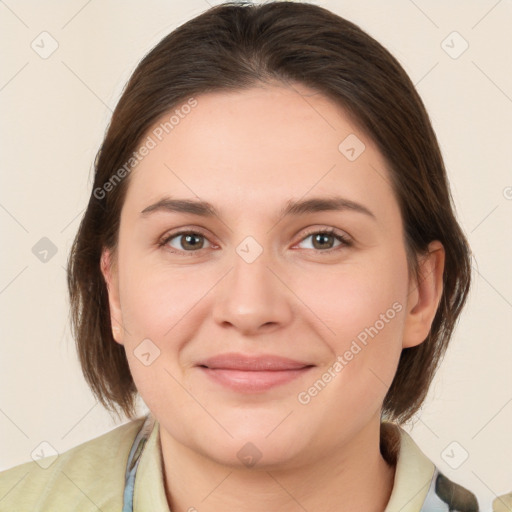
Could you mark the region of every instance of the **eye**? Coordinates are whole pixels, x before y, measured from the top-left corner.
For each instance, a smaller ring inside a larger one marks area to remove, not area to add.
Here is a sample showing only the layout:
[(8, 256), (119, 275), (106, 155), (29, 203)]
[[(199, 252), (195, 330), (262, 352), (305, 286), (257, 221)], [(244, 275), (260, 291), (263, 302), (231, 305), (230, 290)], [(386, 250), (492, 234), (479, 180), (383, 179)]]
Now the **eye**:
[[(203, 234), (193, 230), (183, 231), (178, 232), (167, 235), (159, 242), (159, 246), (167, 248), (174, 253), (187, 252), (189, 253), (198, 252), (203, 248), (214, 247)], [(325, 229), (317, 229), (306, 234), (299, 244), (311, 238), (312, 242), (312, 247), (306, 247), (306, 249), (311, 249), (320, 252), (329, 252), (338, 250), (353, 245), (350, 238), (333, 228), (327, 228)], [(337, 241), (339, 245), (334, 245)]]
[(207, 240), (205, 236), (194, 231), (182, 231), (180, 232), (174, 233), (167, 236), (158, 244), (161, 246), (166, 246), (174, 250), (171, 252), (178, 252), (182, 251), (187, 252), (196, 252), (206, 247), (203, 242)]
[[(313, 231), (307, 234), (301, 241), (302, 242), (312, 237), (312, 249), (321, 251), (322, 252), (328, 252), (332, 250), (335, 250), (352, 245), (351, 240), (345, 235), (332, 228)], [(333, 247), (333, 244), (338, 241), (338, 245)]]

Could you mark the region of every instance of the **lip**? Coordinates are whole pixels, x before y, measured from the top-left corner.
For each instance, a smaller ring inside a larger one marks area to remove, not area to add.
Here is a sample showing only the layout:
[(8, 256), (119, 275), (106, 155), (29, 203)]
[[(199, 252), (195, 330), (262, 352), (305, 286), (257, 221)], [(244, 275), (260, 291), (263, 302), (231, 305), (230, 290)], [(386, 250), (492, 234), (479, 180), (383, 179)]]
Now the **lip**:
[(273, 355), (250, 356), (236, 353), (227, 353), (212, 357), (200, 362), (197, 367), (205, 374), (214, 381), (235, 391), (252, 393), (265, 391), (277, 386), (285, 384), (307, 373), (314, 365), (309, 363)]

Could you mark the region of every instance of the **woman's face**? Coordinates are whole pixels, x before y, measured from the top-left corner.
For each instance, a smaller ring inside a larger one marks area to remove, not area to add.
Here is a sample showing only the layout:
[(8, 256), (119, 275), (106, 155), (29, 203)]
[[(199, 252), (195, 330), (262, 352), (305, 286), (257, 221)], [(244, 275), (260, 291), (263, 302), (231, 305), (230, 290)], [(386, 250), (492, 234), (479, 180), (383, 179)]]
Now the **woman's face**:
[(237, 92), (220, 92), (198, 96), (194, 107), (179, 109), (172, 125), (156, 123), (143, 140), (147, 154), (132, 172), (121, 216), (118, 248), (112, 270), (104, 270), (108, 280), (113, 325), (121, 328), (114, 337), (124, 345), (134, 381), (147, 406), (162, 425), (161, 436), (225, 464), (295, 464), (321, 457), (346, 444), (369, 425), (379, 421), (382, 402), (395, 373), (402, 347), (420, 343), (428, 333), (409, 325), (418, 297), (415, 284), (409, 280), (401, 217), (385, 163), (372, 141), (351, 122), (344, 111), (321, 95), (303, 87), (289, 88), (269, 86)]

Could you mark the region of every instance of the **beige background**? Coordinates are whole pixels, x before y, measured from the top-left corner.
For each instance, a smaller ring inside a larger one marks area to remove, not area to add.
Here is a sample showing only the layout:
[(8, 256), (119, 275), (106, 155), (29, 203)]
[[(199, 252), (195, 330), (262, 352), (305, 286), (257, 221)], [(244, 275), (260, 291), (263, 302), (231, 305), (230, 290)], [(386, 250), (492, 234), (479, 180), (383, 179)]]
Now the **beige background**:
[[(8, 0), (0, 3), (1, 71), (0, 79), (1, 149), (0, 227), (3, 246), (0, 268), (1, 356), (0, 377), (0, 470), (27, 461), (41, 441), (47, 441), (60, 452), (114, 428), (115, 424), (95, 401), (82, 378), (69, 332), (65, 272), (66, 258), (91, 188), (92, 162), (121, 89), (142, 56), (173, 28), (218, 2), (194, 1), (73, 0), (65, 2)], [(512, 207), (511, 141), (512, 129), (512, 4), (510, 0), (450, 1), (332, 1), (316, 2), (360, 25), (390, 50), (404, 66), (424, 99), (443, 150), (461, 223), (467, 233), (475, 255), (475, 278), (471, 298), (421, 414), (406, 427), (427, 454), (447, 476), (475, 491), (485, 511), (495, 496), (512, 490), (512, 345), (511, 341), (512, 285), (511, 259)], [(58, 252), (43, 263), (31, 250), (42, 237), (50, 238)], [(53, 54), (43, 59), (30, 45), (42, 52), (51, 50), (52, 39), (40, 33), (46, 30), (59, 45)], [(470, 46), (457, 58), (451, 58), (465, 47), (465, 40)]]

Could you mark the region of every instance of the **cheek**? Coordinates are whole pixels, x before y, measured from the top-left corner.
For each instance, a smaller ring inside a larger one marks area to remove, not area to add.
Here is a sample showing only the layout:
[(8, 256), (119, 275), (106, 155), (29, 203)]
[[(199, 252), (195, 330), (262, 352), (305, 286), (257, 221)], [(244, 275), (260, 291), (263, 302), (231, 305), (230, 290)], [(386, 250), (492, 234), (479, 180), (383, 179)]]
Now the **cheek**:
[(120, 289), (122, 313), (126, 336), (124, 345), (131, 373), (138, 390), (149, 409), (158, 414), (170, 411), (178, 412), (190, 405), (190, 398), (178, 382), (182, 382), (184, 377), (179, 361), (181, 347), (194, 335), (190, 320), (196, 312), (194, 306), (205, 294), (209, 287), (207, 281), (195, 272), (183, 269), (176, 271), (146, 263), (142, 265), (134, 252), (131, 257), (126, 257), (120, 266)]
[(356, 338), (361, 334), (360, 338), (364, 340), (366, 329), (375, 326), (379, 331), (394, 332), (400, 331), (407, 294), (408, 285), (406, 260), (395, 256), (395, 262), (390, 258), (369, 258), (364, 261), (330, 270), (329, 273), (305, 274), (293, 283), (297, 294), (325, 326), (328, 337), (333, 347), (338, 350), (346, 349), (346, 340)]
[[(331, 359), (321, 371), (318, 376), (328, 382), (329, 391), (319, 393), (318, 405), (336, 402), (340, 413), (364, 409), (369, 411), (378, 409), (393, 379), (401, 352), (408, 285), (407, 265), (405, 255), (395, 254), (388, 257), (375, 258), (332, 272), (328, 279), (315, 280), (309, 277), (299, 288), (302, 294), (307, 293), (307, 304), (318, 316), (326, 327), (320, 326), (325, 335), (323, 339), (328, 346)], [(323, 389), (320, 382), (318, 388)]]
[(179, 330), (181, 321), (186, 321), (187, 316), (191, 313), (196, 303), (204, 296), (208, 289), (208, 281), (192, 268), (172, 268), (150, 262), (134, 255), (125, 259), (124, 263), (120, 270), (120, 290), (123, 321), (132, 343), (141, 337), (154, 338), (160, 340), (172, 338), (174, 328)]

